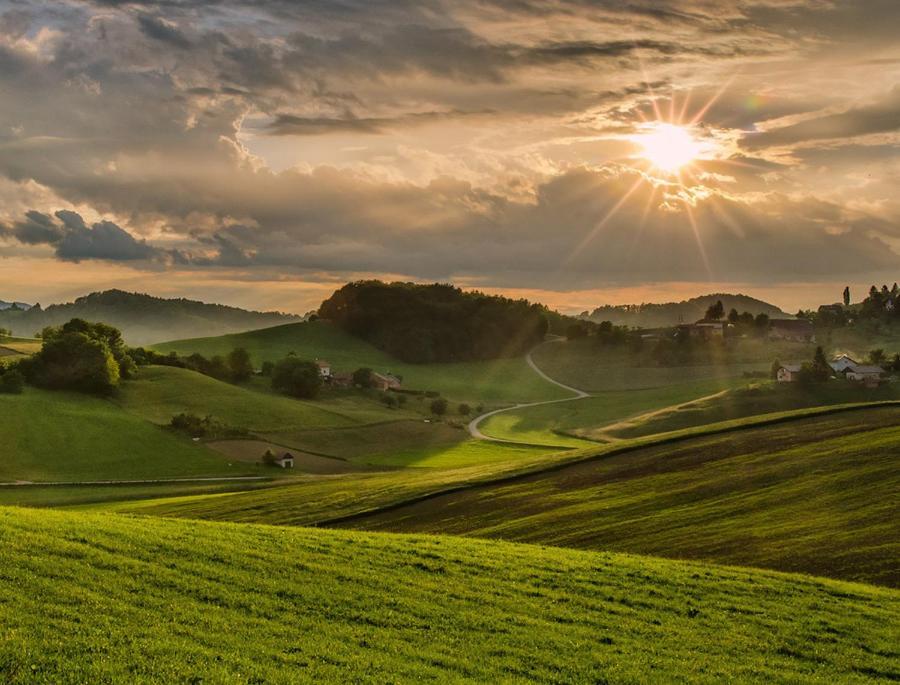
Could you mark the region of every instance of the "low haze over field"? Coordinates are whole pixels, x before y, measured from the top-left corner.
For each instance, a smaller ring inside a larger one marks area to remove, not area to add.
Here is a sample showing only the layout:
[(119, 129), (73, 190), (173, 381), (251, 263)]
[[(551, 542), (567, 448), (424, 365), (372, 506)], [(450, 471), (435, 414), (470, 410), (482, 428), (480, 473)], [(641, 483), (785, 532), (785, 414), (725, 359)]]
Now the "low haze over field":
[(892, 0), (857, 2), (758, 0), (487, 2), (361, 2), (62, 1), (53, 2), (0, 2), (0, 267), (12, 283), (40, 273), (40, 281), (1, 294), (10, 299), (57, 301), (100, 287), (119, 287), (305, 312), (339, 284), (360, 274), (449, 281), (496, 291), (521, 292), (558, 306), (581, 310), (598, 304), (678, 299), (708, 291), (740, 289), (791, 310), (829, 300), (821, 293), (888, 279), (898, 263), (900, 87), (899, 5)]

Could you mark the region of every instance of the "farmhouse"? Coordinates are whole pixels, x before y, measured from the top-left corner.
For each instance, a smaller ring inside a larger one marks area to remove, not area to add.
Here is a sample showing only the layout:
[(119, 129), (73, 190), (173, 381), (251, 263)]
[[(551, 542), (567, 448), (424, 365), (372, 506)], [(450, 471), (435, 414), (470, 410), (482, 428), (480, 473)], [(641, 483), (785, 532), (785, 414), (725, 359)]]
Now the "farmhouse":
[(770, 321), (768, 334), (769, 340), (783, 340), (797, 342), (815, 342), (815, 333), (813, 323), (805, 319), (774, 319)]
[(276, 456), (274, 463), (278, 466), (282, 468), (294, 468), (294, 459), (293, 455), (289, 452), (283, 452), (285, 453)]
[(701, 320), (693, 324), (683, 324), (678, 326), (679, 330), (686, 333), (693, 338), (707, 339), (724, 337), (724, 333), (726, 322)]
[(777, 369), (776, 376), (777, 382), (795, 382), (799, 379), (799, 375), (801, 370), (801, 364), (783, 364)]
[(401, 384), (401, 380), (397, 377), (389, 373), (381, 374), (382, 373), (372, 372), (371, 377), (372, 383), (374, 388), (384, 391), (391, 389), (399, 388)]
[(878, 385), (884, 373), (884, 368), (877, 366), (873, 366), (857, 365), (850, 368), (846, 371), (846, 378), (849, 380), (859, 382), (869, 387), (873, 387)]
[(326, 361), (322, 360), (316, 360), (316, 364), (318, 367), (320, 376), (324, 379), (329, 379), (332, 375), (332, 371), (330, 363)]
[(831, 368), (837, 373), (841, 374), (854, 367), (858, 367), (859, 363), (857, 362), (847, 354), (842, 354), (834, 358), (834, 359), (830, 364)]

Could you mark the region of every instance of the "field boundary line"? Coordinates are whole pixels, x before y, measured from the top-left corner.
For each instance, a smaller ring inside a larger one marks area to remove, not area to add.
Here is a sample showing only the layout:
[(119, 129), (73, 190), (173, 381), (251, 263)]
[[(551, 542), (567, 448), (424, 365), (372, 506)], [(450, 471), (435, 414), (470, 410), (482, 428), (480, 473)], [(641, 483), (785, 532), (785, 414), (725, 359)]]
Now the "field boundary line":
[(516, 482), (536, 475), (554, 473), (575, 465), (619, 455), (641, 449), (658, 447), (698, 438), (710, 437), (723, 434), (834, 414), (878, 408), (900, 407), (900, 400), (886, 400), (869, 403), (830, 406), (817, 411), (805, 409), (789, 414), (780, 413), (776, 416), (759, 415), (759, 420), (746, 423), (711, 424), (708, 430), (696, 430), (690, 429), (660, 434), (655, 439), (637, 438), (627, 444), (614, 444), (606, 448), (590, 448), (581, 454), (507, 474), (464, 482), (418, 495), (404, 500), (378, 506), (366, 510), (313, 523), (314, 526), (330, 526), (366, 518), (446, 495), (473, 489)]

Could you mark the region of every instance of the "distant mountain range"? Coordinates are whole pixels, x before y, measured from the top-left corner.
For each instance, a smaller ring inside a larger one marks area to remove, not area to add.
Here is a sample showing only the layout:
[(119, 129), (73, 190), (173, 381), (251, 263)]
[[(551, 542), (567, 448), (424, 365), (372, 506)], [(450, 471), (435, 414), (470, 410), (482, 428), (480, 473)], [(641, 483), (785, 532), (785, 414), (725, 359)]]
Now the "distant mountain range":
[(30, 309), (31, 305), (25, 303), (19, 302), (7, 302), (0, 299), (0, 311), (4, 311), (10, 309), (20, 309), (25, 310)]
[(101, 321), (118, 327), (130, 345), (144, 345), (181, 338), (214, 336), (245, 331), (299, 321), (302, 317), (286, 313), (249, 311), (233, 307), (184, 299), (167, 299), (116, 290), (110, 290), (81, 297), (70, 303), (52, 305), (42, 309), (39, 304), (24, 311), (27, 305), (18, 309), (0, 306), (0, 327), (11, 329), (14, 335), (31, 336), (46, 326), (58, 325), (77, 317), (92, 321)]
[(596, 321), (611, 321), (613, 324), (644, 328), (654, 328), (672, 326), (682, 323), (691, 323), (702, 318), (710, 306), (721, 300), (723, 304), (726, 314), (733, 308), (740, 313), (748, 311), (754, 314), (764, 313), (773, 318), (794, 318), (776, 306), (748, 296), (719, 293), (705, 295), (679, 302), (652, 304), (605, 306), (599, 307), (591, 312), (584, 312), (580, 317)]

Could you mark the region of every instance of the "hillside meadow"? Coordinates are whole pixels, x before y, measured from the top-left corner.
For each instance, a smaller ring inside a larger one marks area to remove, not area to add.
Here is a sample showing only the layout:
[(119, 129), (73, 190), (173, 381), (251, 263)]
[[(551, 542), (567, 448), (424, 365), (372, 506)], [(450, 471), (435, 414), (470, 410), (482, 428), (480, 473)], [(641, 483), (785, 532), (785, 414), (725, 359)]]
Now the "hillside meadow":
[(154, 349), (165, 353), (173, 351), (186, 355), (197, 352), (205, 356), (225, 355), (237, 346), (247, 349), (256, 365), (280, 359), (292, 352), (301, 358), (328, 360), (336, 372), (351, 372), (360, 367), (369, 367), (378, 372), (389, 372), (402, 376), (404, 388), (437, 392), (455, 401), (504, 404), (567, 397), (567, 392), (537, 376), (521, 357), (478, 362), (423, 364), (409, 364), (401, 362), (371, 345), (344, 332), (323, 320), (309, 322), (285, 325), (235, 335), (174, 341), (155, 345)]
[(125, 480), (170, 477), (260, 475), (260, 470), (252, 465), (230, 462), (204, 446), (150, 423), (104, 399), (76, 393), (40, 390), (29, 386), (22, 395), (0, 395), (0, 441), (3, 457), (0, 461), (0, 481), (30, 480), (35, 481)]
[(7, 683), (128, 682), (377, 682), (398, 681), (635, 683), (643, 681), (869, 683), (897, 677), (900, 595), (889, 589), (770, 572), (438, 536), (400, 536), (11, 509), (0, 509), (0, 538), (6, 562), (0, 568), (0, 677)]
[(900, 535), (896, 523), (900, 517), (900, 468), (900, 406), (835, 413), (705, 436), (603, 456), (505, 482), (469, 488), (360, 516), (340, 525), (369, 530), (446, 533), (600, 550), (613, 550), (787, 570), (900, 586)]
[(572, 434), (602, 440), (602, 427), (627, 418), (716, 394), (746, 385), (748, 380), (737, 378), (715, 378), (650, 388), (606, 391), (575, 401), (514, 409), (489, 417), (478, 427), (486, 436), (502, 439), (552, 445), (585, 445), (580, 441), (571, 442)]

